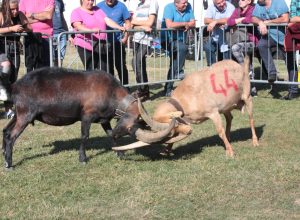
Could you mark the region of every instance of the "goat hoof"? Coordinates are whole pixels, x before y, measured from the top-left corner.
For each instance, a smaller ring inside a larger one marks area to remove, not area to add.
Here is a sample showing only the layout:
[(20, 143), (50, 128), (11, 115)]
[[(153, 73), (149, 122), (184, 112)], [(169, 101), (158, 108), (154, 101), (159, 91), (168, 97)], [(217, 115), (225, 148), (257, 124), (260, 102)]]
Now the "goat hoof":
[(163, 149), (162, 152), (161, 150), (159, 154), (162, 156), (166, 156), (171, 157), (169, 156), (174, 156), (174, 152), (173, 154), (172, 150), (167, 149)]
[(234, 152), (232, 151), (226, 151), (226, 156), (230, 158), (234, 158)]
[(258, 140), (253, 140), (252, 142), (254, 143), (252, 143), (254, 147), (258, 147), (259, 145)]

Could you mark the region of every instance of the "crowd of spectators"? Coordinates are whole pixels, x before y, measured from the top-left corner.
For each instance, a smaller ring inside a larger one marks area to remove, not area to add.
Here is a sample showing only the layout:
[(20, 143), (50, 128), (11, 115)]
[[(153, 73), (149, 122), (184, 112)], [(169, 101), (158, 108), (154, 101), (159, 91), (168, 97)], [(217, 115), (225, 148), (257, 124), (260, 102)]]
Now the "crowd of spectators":
[[(132, 63), (137, 82), (141, 84), (133, 94), (137, 97), (148, 99), (149, 93), (146, 59), (155, 37), (153, 30), (157, 24), (157, 18), (159, 7), (157, 0), (141, 0), (134, 11), (129, 12), (125, 4), (117, 0), (104, 0), (96, 5), (95, 0), (80, 0), (80, 7), (73, 10), (70, 18), (72, 30), (81, 32), (72, 36), (71, 40), (76, 47), (80, 58), (86, 70), (99, 69), (114, 74), (114, 67), (117, 71), (119, 79), (123, 85), (128, 85), (128, 71), (126, 63), (126, 52), (125, 48), (130, 32), (126, 31), (134, 28), (133, 41), (134, 54)], [(209, 4), (204, 0), (202, 4), (208, 4), (204, 16), (204, 22), (207, 26), (208, 39), (203, 46), (206, 54), (207, 66), (211, 65), (219, 60), (232, 58), (241, 64), (247, 52), (257, 50), (261, 58), (274, 94), (276, 90), (274, 83), (278, 78), (278, 73), (272, 57), (271, 47), (274, 46), (285, 52), (289, 81), (296, 82), (298, 70), (295, 61), (295, 50), (285, 47), (286, 30), (284, 26), (268, 26), (272, 24), (289, 23), (296, 25), (300, 22), (300, 0), (291, 0), (290, 9), (284, 0), (259, 0), (255, 1), (251, 0), (228, 1), (224, 0), (211, 0)], [(58, 56), (63, 61), (65, 55), (68, 35), (64, 35), (58, 40), (58, 35), (68, 30), (63, 13), (65, 9), (63, 0), (3, 0), (0, 17), (0, 34), (6, 34), (26, 32), (25, 43), (25, 63), (27, 71), (44, 66), (50, 66), (49, 39), (53, 37), (54, 52), (53, 56), (54, 64), (58, 64)], [(162, 28), (171, 28), (175, 31), (162, 31), (160, 36), (161, 44), (168, 53), (170, 60), (170, 64), (164, 91), (166, 96), (170, 96), (173, 89), (173, 79), (184, 79), (184, 67), (188, 46), (186, 41), (188, 30), (195, 28), (196, 19), (191, 4), (186, 0), (175, 0), (167, 5), (163, 10)], [(15, 72), (10, 80), (11, 84), (16, 80), (20, 63), (20, 36), (12, 36), (0, 41), (0, 53), (5, 54), (11, 62)], [(292, 83), (289, 87), (289, 93), (284, 99), (294, 99), (298, 94), (298, 86)], [(232, 37), (236, 35), (237, 30), (246, 34), (242, 41), (235, 42), (227, 37), (226, 32)], [(241, 24), (252, 24), (256, 25), (242, 29)], [(6, 104), (6, 110), (8, 113), (11, 104)], [(17, 42), (13, 48), (9, 41)], [(119, 32), (110, 32), (106, 30), (119, 30)], [(60, 51), (56, 50), (60, 44)], [(250, 73), (254, 72), (251, 67)], [(292, 28), (290, 24), (287, 29)]]

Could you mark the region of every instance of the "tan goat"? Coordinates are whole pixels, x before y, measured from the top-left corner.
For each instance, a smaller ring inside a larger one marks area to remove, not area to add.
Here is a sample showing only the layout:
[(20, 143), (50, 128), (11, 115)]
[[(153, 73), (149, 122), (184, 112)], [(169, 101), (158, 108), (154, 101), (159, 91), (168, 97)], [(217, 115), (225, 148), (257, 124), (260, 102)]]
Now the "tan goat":
[[(159, 104), (156, 108), (153, 117), (153, 122), (170, 123), (174, 117), (178, 119), (178, 124), (172, 133), (172, 137), (169, 136), (160, 141), (169, 145), (165, 148), (166, 153), (170, 153), (173, 143), (178, 141), (188, 136), (193, 131), (189, 123), (198, 124), (210, 118), (214, 123), (217, 131), (225, 145), (227, 156), (233, 156), (234, 154), (231, 144), (229, 143), (232, 118), (231, 110), (235, 109), (239, 109), (243, 111), (245, 106), (249, 116), (252, 135), (252, 141), (254, 146), (258, 146), (258, 140), (255, 132), (252, 108), (253, 108), (252, 99), (250, 95), (249, 64), (249, 58), (246, 57), (243, 66), (231, 60), (226, 60), (216, 63), (210, 67), (194, 73), (187, 75), (185, 79), (179, 83), (177, 87), (172, 93), (171, 98), (164, 102)], [(148, 145), (147, 139), (141, 141), (123, 148), (119, 147), (114, 149), (123, 150)], [(220, 114), (224, 114), (226, 121), (226, 130), (225, 132)], [(143, 109), (140, 104), (140, 111), (144, 119), (148, 116), (143, 116)], [(181, 123), (186, 121), (187, 123)]]

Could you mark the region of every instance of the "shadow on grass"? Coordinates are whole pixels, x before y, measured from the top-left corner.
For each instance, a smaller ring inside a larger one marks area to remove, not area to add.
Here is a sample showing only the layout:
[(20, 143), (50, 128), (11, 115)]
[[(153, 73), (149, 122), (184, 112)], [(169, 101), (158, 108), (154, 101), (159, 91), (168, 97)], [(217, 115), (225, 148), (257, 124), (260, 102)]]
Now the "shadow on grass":
[[(173, 150), (174, 155), (168, 157), (162, 156), (158, 153), (163, 149), (164, 145), (162, 144), (153, 144), (152, 146), (136, 149), (134, 154), (127, 153), (122, 159), (124, 160), (135, 161), (140, 162), (150, 160), (154, 161), (159, 160), (167, 160), (190, 159), (193, 155), (201, 153), (204, 148), (209, 147), (216, 147), (223, 146), (223, 142), (217, 134), (213, 136), (204, 138), (179, 146)], [(81, 141), (79, 137), (75, 139), (60, 141), (55, 141), (47, 145), (42, 146), (45, 147), (54, 147), (47, 153), (43, 153), (24, 158), (17, 162), (14, 166), (18, 166), (22, 165), (25, 161), (41, 157), (44, 157), (62, 152), (63, 151), (76, 151), (78, 152)], [(86, 150), (98, 150), (97, 154), (91, 155), (86, 154), (88, 161), (95, 157), (106, 153), (111, 152), (112, 142), (110, 137), (106, 136), (104, 137), (94, 137), (89, 139), (86, 145)], [(231, 143), (248, 140), (250, 143), (252, 135), (250, 128), (243, 128), (231, 132)], [(129, 144), (135, 141), (130, 137), (124, 137), (119, 139), (117, 143), (119, 146)], [(256, 133), (259, 140), (262, 135), (265, 125), (260, 125), (262, 126), (256, 127)], [(138, 158), (130, 155), (141, 155), (147, 158), (140, 159), (142, 158), (136, 159)]]
[[(21, 160), (14, 164), (14, 166), (19, 166), (21, 165), (28, 160), (30, 160), (55, 154), (65, 151), (75, 151), (79, 152), (79, 148), (81, 143), (81, 139), (79, 138), (75, 138), (77, 139), (73, 139), (61, 141), (55, 141), (46, 145), (43, 145), (43, 147), (49, 147), (53, 148), (48, 152), (46, 153), (42, 153), (27, 157), (22, 158)], [(111, 138), (107, 136), (102, 136), (104, 137), (96, 137), (90, 138), (87, 142), (86, 146), (86, 150), (98, 150), (97, 154), (92, 155), (88, 155), (88, 152), (87, 155), (87, 159), (88, 161), (97, 156), (100, 155), (107, 153), (111, 151), (112, 144), (112, 140)], [(124, 137), (118, 141), (119, 146), (120, 145), (124, 145), (130, 143), (134, 142), (133, 141), (130, 137)]]
[[(223, 142), (217, 134), (213, 136), (199, 139), (188, 143), (184, 145), (179, 146), (173, 150), (174, 155), (168, 157), (159, 155), (160, 150), (165, 146), (157, 144), (154, 145), (134, 150), (136, 151), (134, 153), (142, 155), (154, 161), (157, 160), (167, 159), (170, 160), (187, 159), (191, 159), (192, 155), (201, 153), (204, 148), (209, 147), (215, 147), (224, 146)], [(232, 144), (239, 141), (249, 141), (249, 144), (252, 144), (252, 134), (250, 128), (242, 128), (231, 132), (231, 142)], [(255, 128), (258, 139), (262, 136), (265, 125), (262, 125)], [(125, 156), (124, 160), (142, 161), (139, 159), (135, 159)]]

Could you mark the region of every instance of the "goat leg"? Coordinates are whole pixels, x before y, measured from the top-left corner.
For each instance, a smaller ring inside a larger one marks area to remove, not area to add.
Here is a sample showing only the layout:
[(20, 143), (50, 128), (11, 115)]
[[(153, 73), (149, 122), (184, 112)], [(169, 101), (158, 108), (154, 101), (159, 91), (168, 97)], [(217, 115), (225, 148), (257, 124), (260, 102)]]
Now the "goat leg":
[(232, 112), (228, 112), (224, 113), (224, 114), (226, 121), (226, 136), (229, 142), (230, 142), (230, 133), (232, 122), (233, 117), (231, 113)]
[(208, 116), (214, 123), (217, 131), (220, 137), (223, 141), (225, 145), (226, 153), (227, 156), (233, 157), (234, 155), (234, 153), (232, 147), (227, 138), (222, 124), (222, 120), (220, 114), (219, 115), (218, 111), (214, 111), (213, 113)]
[(249, 98), (244, 100), (245, 104), (249, 117), (250, 124), (252, 135), (252, 142), (253, 146), (259, 146), (258, 140), (255, 129), (253, 114), (253, 106), (252, 99), (250, 96)]

